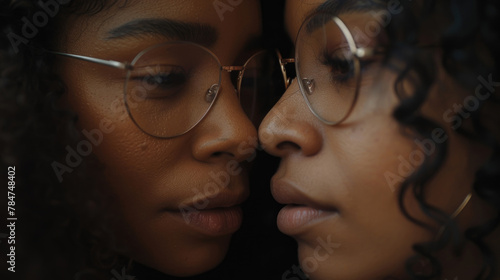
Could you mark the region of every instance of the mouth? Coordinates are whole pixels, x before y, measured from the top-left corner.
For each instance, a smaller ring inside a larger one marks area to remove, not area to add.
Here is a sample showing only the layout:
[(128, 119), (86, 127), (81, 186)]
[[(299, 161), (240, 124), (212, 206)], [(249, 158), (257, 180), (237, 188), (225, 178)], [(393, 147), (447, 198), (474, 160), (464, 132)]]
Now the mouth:
[(278, 180), (273, 180), (271, 184), (272, 195), (277, 202), (286, 205), (280, 211), (277, 218), (277, 224), (280, 231), (288, 235), (297, 235), (322, 222), (339, 216), (339, 210), (336, 208), (316, 201), (304, 193), (301, 188), (287, 180), (282, 179)]
[(177, 209), (168, 210), (169, 213), (175, 216), (183, 222), (197, 231), (205, 235), (214, 236), (220, 236), (232, 234), (238, 230), (242, 223), (243, 215), (242, 210), (240, 205), (248, 198), (249, 194), (248, 190), (236, 193), (227, 191), (214, 194), (202, 196), (201, 194), (196, 196), (185, 203), (180, 203)]

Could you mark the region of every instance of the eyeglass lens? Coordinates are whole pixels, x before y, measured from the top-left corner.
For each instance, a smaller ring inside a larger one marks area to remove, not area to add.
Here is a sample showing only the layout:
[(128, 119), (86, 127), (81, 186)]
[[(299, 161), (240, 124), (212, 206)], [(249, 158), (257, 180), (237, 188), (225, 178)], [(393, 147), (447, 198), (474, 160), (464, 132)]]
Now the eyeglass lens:
[(344, 120), (350, 112), (355, 102), (359, 84), (359, 61), (354, 56), (349, 46), (346, 36), (337, 23), (333, 20), (333, 16), (326, 14), (319, 14), (312, 17), (303, 24), (299, 32), (296, 43), (296, 59), (297, 79), (302, 93), (313, 113), (322, 120), (330, 124), (335, 124)]
[(182, 43), (166, 43), (143, 51), (133, 61), (133, 70), (129, 71), (125, 88), (125, 100), (131, 117), (140, 128), (147, 133), (159, 137), (172, 137), (185, 133), (198, 123), (209, 110), (217, 96), (220, 83), (220, 67), (217, 59), (212, 54), (201, 47), (194, 44)]
[[(175, 42), (166, 43), (149, 48), (138, 55), (132, 62), (133, 69), (128, 72), (125, 87), (125, 100), (127, 108), (132, 119), (140, 129), (153, 136), (164, 138), (173, 137), (184, 134), (200, 122), (213, 105), (221, 86), (221, 66), (218, 59), (208, 50), (196, 44)], [(277, 56), (275, 52), (261, 51), (250, 58), (245, 64), (242, 72), (234, 71), (233, 74), (240, 75), (232, 80), (239, 91), (240, 103), (244, 111), (257, 127), (263, 118), (285, 90)]]

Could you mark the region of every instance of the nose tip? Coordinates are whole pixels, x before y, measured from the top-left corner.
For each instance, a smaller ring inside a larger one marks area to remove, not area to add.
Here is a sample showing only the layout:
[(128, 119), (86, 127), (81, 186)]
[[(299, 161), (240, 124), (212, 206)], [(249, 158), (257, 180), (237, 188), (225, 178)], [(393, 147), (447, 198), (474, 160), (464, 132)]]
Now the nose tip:
[(211, 161), (230, 160), (234, 160), (241, 162), (253, 156), (257, 147), (257, 130), (250, 120), (243, 111), (240, 105), (236, 91), (229, 81), (225, 81), (224, 85), (219, 88), (219, 95), (215, 101), (212, 108), (197, 130), (195, 144), (193, 150), (193, 156), (198, 160), (207, 162)]
[(317, 125), (317, 121), (310, 112), (301, 95), (295, 82), (288, 89), (283, 96), (265, 117), (260, 126), (258, 132), (261, 145), (266, 152), (279, 157), (284, 157), (292, 153), (301, 153), (306, 156), (312, 156), (319, 152), (322, 146), (323, 139)]
[(241, 162), (253, 157), (257, 147), (256, 143), (256, 136), (248, 136), (246, 140), (237, 141), (233, 138), (216, 138), (212, 140), (207, 141), (197, 147), (197, 148), (194, 152), (194, 157), (200, 160), (205, 162), (212, 161), (223, 161), (234, 160), (238, 162)]
[(298, 121), (291, 123), (280, 123), (281, 119), (277, 118), (271, 121), (263, 123), (259, 129), (259, 137), (262, 148), (267, 152), (275, 156), (283, 157), (291, 153), (300, 153), (306, 156), (312, 156), (319, 152), (322, 142), (322, 138), (319, 132), (309, 124), (304, 122)]

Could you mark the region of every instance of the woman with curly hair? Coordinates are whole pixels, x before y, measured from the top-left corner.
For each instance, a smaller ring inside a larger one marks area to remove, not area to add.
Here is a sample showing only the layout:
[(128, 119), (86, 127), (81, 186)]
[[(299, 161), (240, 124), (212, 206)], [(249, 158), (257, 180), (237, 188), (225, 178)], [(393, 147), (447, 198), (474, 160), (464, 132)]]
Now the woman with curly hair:
[(305, 1), (288, 0), (286, 7), (286, 28), (291, 38), (295, 38), (295, 59), (281, 59), (281, 65), (295, 63), (296, 75), (283, 96), (265, 118), (259, 129), (259, 138), (266, 152), (281, 158), (280, 166), (271, 183), (271, 189), (276, 201), (286, 205), (278, 215), (278, 226), (282, 232), (296, 238), (302, 271), (285, 271), (283, 279), (337, 279), (341, 280), (408, 279), (499, 279), (500, 233), (499, 229), (500, 209), (500, 108), (499, 104), (500, 80), (500, 6), (497, 1), (377, 1), (373, 0)]
[(253, 159), (257, 134), (250, 118), (255, 106), (252, 80), (259, 78), (259, 38), (261, 34), (261, 14), (259, 1), (148, 1), (63, 0), (32, 1), (2, 1), (2, 35), (0, 55), (0, 113), (2, 165), (16, 167), (16, 203), (17, 229), (15, 273), (6, 275), (25, 279), (130, 279), (128, 265), (133, 261), (169, 275), (186, 277), (206, 272), (220, 263), (226, 254), (232, 234), (240, 227), (242, 220), (241, 204), (248, 196), (247, 163)]

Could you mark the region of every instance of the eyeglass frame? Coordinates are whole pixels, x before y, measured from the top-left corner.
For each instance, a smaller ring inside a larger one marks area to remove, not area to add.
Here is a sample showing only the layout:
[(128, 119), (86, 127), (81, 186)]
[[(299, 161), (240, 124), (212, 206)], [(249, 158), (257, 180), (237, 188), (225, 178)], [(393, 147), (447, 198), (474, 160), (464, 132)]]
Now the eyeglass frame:
[[(239, 66), (230, 65), (226, 66), (222, 65), (218, 56), (209, 49), (199, 44), (188, 41), (169, 41), (153, 45), (146, 48), (138, 53), (131, 62), (125, 61), (121, 62), (119, 61), (102, 59), (88, 56), (48, 50), (46, 52), (53, 54), (95, 63), (119, 69), (126, 71), (130, 71), (134, 70), (134, 63), (136, 59), (140, 57), (145, 53), (154, 48), (163, 44), (186, 44), (198, 47), (209, 53), (216, 61), (220, 67), (219, 72), (220, 76), (223, 70), (229, 73), (239, 71), (238, 75), (236, 89), (238, 99), (240, 99), (240, 94), (242, 79), (246, 67), (251, 60), (258, 55), (265, 53), (268, 50), (261, 50), (256, 52), (247, 59), (243, 65)], [(126, 83), (123, 87), (123, 95), (125, 107), (130, 118), (139, 129), (146, 134), (159, 139), (172, 139), (186, 134), (198, 125), (206, 116), (209, 113), (216, 101), (222, 83), (220, 80), (219, 83), (216, 95), (208, 108), (201, 118), (185, 131), (181, 133), (171, 136), (158, 136), (145, 131), (135, 120), (126, 101)], [(210, 91), (214, 85), (209, 89)]]
[[(349, 48), (353, 55), (355, 68), (355, 76), (357, 79), (356, 83), (355, 96), (351, 106), (345, 116), (338, 121), (334, 122), (329, 121), (320, 116), (314, 109), (306, 95), (306, 91), (303, 87), (303, 84), (299, 82), (299, 87), (302, 95), (311, 113), (323, 123), (330, 126), (334, 126), (344, 121), (351, 113), (358, 99), (361, 77), (361, 71), (360, 60), (367, 57), (373, 56), (376, 52), (376, 48), (358, 47), (354, 38), (344, 22), (337, 16), (332, 16), (332, 19), (340, 29), (348, 43)], [(287, 75), (285, 66), (290, 63), (295, 63), (295, 69), (298, 77), (300, 73), (296, 61), (298, 55), (298, 51), (296, 48), (295, 54), (295, 58), (289, 58), (283, 59), (279, 51), (277, 51), (281, 70), (282, 71), (285, 85), (285, 91), (289, 87), (291, 83), (290, 79)], [(295, 46), (297, 46), (298, 39), (301, 31), (305, 24), (309, 22), (310, 19), (322, 13), (314, 13), (305, 19), (300, 28), (295, 41)], [(325, 13), (327, 15), (331, 14)]]

